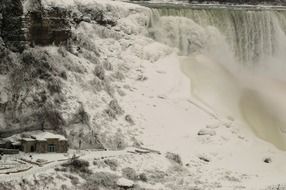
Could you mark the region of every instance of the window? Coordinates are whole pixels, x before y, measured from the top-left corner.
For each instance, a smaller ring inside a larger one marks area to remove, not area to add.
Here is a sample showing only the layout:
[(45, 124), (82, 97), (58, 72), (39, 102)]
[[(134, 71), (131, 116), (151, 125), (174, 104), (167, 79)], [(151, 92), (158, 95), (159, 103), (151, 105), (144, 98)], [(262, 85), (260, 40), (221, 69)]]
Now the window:
[(33, 146), (30, 147), (30, 152), (35, 152), (35, 147)]
[(55, 145), (53, 144), (49, 144), (48, 147), (48, 152), (55, 152)]

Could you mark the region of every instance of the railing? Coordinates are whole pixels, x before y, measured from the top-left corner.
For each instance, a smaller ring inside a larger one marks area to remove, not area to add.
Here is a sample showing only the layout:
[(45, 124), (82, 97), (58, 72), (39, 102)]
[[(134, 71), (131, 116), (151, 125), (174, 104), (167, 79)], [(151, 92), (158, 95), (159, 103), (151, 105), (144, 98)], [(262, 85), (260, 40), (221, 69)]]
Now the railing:
[(10, 149), (0, 148), (0, 153), (9, 154), (18, 154), (19, 152), (19, 150), (17, 149)]

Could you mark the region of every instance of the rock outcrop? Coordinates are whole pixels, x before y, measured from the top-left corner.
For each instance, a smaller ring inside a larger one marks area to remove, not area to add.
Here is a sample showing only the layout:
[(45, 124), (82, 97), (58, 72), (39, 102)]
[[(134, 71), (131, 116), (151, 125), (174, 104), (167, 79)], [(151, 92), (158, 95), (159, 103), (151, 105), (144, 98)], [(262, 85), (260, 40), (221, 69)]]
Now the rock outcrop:
[(54, 44), (58, 45), (62, 44), (66, 44), (68, 40), (71, 36), (71, 28), (69, 18), (70, 20), (70, 11), (57, 7), (51, 7), (50, 10), (41, 9), (43, 10), (29, 12), (25, 17), (27, 21), (25, 24), (28, 29), (27, 40), (29, 43), (33, 43), (37, 45), (47, 45)]
[(66, 44), (68, 40), (71, 36), (71, 28), (69, 19), (71, 18), (70, 13), (68, 10), (57, 7), (49, 7), (49, 10), (43, 7), (40, 0), (2, 0), (0, 3), (0, 10), (1, 12), (0, 17), (1, 35), (7, 47), (12, 50), (22, 52), (27, 46), (40, 45), (62, 44)]
[(6, 45), (13, 50), (17, 50), (22, 51), (26, 43), (25, 33), (26, 33), (24, 26), (25, 20), (24, 15), (24, 11), (22, 2), (19, 0), (2, 0), (0, 4), (1, 13), (2, 17), (1, 28), (1, 36), (3, 39)]

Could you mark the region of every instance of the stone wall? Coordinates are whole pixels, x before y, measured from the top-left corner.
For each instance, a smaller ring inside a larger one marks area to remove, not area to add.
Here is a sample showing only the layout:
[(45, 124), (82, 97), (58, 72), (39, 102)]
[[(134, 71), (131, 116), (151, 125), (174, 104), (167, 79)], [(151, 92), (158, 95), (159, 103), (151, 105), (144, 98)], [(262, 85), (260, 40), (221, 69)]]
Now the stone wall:
[(69, 22), (69, 13), (67, 10), (55, 7), (48, 10), (38, 11), (29, 12), (26, 16), (26, 26), (28, 29), (27, 37), (27, 41), (28, 41), (36, 45), (47, 45), (54, 44), (56, 45), (65, 44), (71, 36), (71, 28)]
[(3, 154), (1, 153), (6, 154), (19, 154), (19, 150), (15, 149), (10, 149), (0, 148), (0, 153)]
[(48, 151), (48, 145), (51, 144), (55, 145), (55, 152), (60, 153), (64, 153), (68, 151), (68, 142), (66, 141), (62, 141), (58, 139), (48, 139), (45, 141), (36, 141), (38, 140), (32, 141), (22, 141), (22, 148), (21, 148), (23, 152), (27, 153), (31, 152), (32, 148), (34, 151), (34, 152), (41, 153), (47, 153)]
[(71, 36), (70, 16), (70, 12), (64, 9), (56, 7), (49, 7), (49, 9), (45, 9), (41, 6), (37, 9), (28, 10), (24, 10), (22, 0), (0, 0), (0, 26), (1, 32), (0, 34), (5, 43), (8, 48), (14, 51), (23, 51), (27, 46), (40, 45), (50, 45), (54, 44), (56, 45), (65, 44)]
[(21, 148), (23, 152), (27, 153), (35, 151), (36, 146), (36, 142), (34, 141), (22, 141), (21, 144), (22, 144), (22, 148)]
[(2, 26), (3, 20), (2, 7), (0, 7), (0, 38), (2, 35)]
[(3, 39), (6, 45), (10, 49), (14, 51), (19, 51), (23, 50), (26, 44), (25, 32), (24, 23), (24, 14), (22, 2), (21, 0), (3, 0), (1, 1), (2, 17), (2, 21), (1, 36)]

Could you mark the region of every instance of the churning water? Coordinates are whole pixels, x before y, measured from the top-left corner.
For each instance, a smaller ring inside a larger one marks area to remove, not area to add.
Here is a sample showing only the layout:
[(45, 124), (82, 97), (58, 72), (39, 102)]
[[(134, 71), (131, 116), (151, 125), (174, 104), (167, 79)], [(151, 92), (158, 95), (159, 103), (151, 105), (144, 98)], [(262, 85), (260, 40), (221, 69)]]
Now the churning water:
[(191, 94), (218, 113), (230, 115), (248, 124), (257, 136), (267, 141), (272, 143), (280, 149), (286, 149), (286, 40), (286, 10), (271, 8), (265, 9), (230, 7), (219, 8), (203, 7), (198, 8), (190, 7), (170, 7), (162, 6), (154, 10), (152, 25), (150, 32), (154, 39), (174, 47), (178, 48), (182, 57), (182, 71), (190, 78), (191, 84)]

